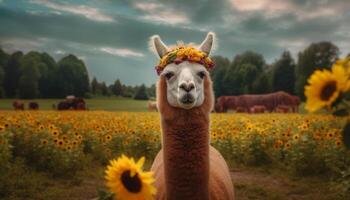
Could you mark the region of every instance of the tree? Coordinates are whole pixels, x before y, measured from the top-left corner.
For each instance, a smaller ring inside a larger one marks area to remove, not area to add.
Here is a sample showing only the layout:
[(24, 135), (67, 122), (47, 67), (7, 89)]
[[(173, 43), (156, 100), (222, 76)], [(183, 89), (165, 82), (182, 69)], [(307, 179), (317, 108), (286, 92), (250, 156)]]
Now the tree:
[(107, 86), (105, 82), (102, 82), (101, 85), (101, 92), (103, 96), (109, 96), (109, 91)]
[(12, 98), (16, 96), (17, 91), (19, 82), (20, 75), (20, 70), (21, 66), (20, 61), (23, 55), (23, 53), (19, 51), (18, 51), (14, 53), (9, 57), (9, 59), (6, 65), (4, 67), (4, 71), (6, 75), (4, 78), (4, 88), (6, 96), (7, 97)]
[(271, 92), (271, 88), (269, 79), (267, 73), (261, 73), (256, 80), (255, 79), (252, 85), (252, 93), (257, 94), (263, 94)]
[(84, 62), (73, 55), (68, 55), (60, 60), (58, 63), (59, 68), (58, 73), (58, 79), (60, 83), (60, 96), (63, 97), (67, 95), (84, 96), (89, 90), (89, 79), (87, 70), (85, 65)]
[(273, 91), (283, 91), (287, 92), (291, 94), (294, 94), (295, 82), (295, 63), (292, 57), (291, 56), (290, 52), (286, 51), (284, 52), (283, 52), (281, 56), (276, 62), (272, 64), (272, 85)]
[(303, 100), (305, 99), (304, 92), (304, 87), (306, 84), (309, 77), (315, 70), (328, 68), (329, 69), (336, 60), (339, 54), (339, 50), (337, 46), (336, 46), (330, 42), (320, 42), (318, 43), (313, 43), (309, 46), (303, 51), (298, 53), (298, 62), (296, 66), (296, 76), (295, 91), (298, 96)]
[(251, 51), (247, 51), (243, 53), (236, 55), (230, 67), (226, 70), (225, 75), (223, 81), (224, 90), (226, 95), (237, 95), (245, 93), (253, 93), (253, 83), (264, 70), (265, 68), (265, 61), (262, 55)]
[(5, 73), (4, 69), (7, 64), (9, 56), (9, 55), (0, 48), (0, 98), (4, 97), (5, 96), (5, 92), (3, 87), (4, 85)]
[(146, 91), (146, 87), (143, 83), (138, 89), (134, 97), (134, 99), (139, 100), (147, 100), (149, 99)]
[(96, 78), (95, 76), (91, 82), (91, 91), (93, 95), (95, 95), (99, 92), (98, 91), (99, 84)]
[(157, 85), (153, 84), (148, 88), (147, 89), (147, 93), (149, 97), (156, 97), (156, 86)]
[(5, 96), (3, 86), (3, 82), (5, 75), (3, 68), (2, 64), (1, 66), (0, 64), (0, 98), (1, 98)]
[(230, 63), (229, 59), (226, 58), (221, 56), (214, 56), (212, 59), (215, 64), (215, 67), (211, 73), (211, 77), (213, 82), (213, 86), (214, 92), (216, 97), (222, 96), (222, 95), (226, 94), (224, 84), (224, 77), (226, 72), (230, 65)]
[(60, 88), (60, 83), (57, 76), (58, 72), (58, 67), (56, 62), (49, 54), (45, 53), (41, 53), (40, 56), (41, 63), (46, 67), (39, 67), (39, 70), (41, 74), (41, 77), (39, 81), (39, 89), (42, 97), (48, 98), (59, 97), (57, 94), (57, 90), (58, 92)]
[(123, 94), (123, 88), (121, 83), (119, 79), (117, 79), (114, 83), (112, 89), (113, 94), (117, 96), (122, 96)]
[(39, 80), (41, 75), (39, 70), (42, 65), (43, 65), (40, 61), (40, 56), (38, 60), (38, 58), (36, 53), (31, 52), (27, 54), (21, 59), (21, 74), (18, 85), (18, 94), (20, 98), (30, 99), (37, 98), (39, 95)]

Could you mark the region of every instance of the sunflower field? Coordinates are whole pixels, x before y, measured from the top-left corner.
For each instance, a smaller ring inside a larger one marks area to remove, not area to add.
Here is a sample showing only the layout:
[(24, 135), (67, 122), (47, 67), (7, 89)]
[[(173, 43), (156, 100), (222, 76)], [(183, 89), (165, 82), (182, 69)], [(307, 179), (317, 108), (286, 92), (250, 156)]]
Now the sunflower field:
[[(138, 158), (145, 156), (147, 161), (151, 162), (161, 147), (160, 121), (158, 113), (154, 113), (87, 111), (77, 112), (36, 111), (22, 112), (7, 111), (0, 113), (0, 177), (11, 167), (11, 163), (14, 158), (23, 158), (28, 165), (37, 170), (49, 173), (56, 177), (74, 176), (79, 170), (83, 169), (87, 161), (86, 157), (90, 157), (96, 162), (106, 165), (109, 160), (123, 154)], [(238, 165), (258, 166), (267, 165), (281, 167), (290, 173), (300, 175), (316, 175), (323, 174), (338, 182), (343, 190), (348, 190), (350, 182), (350, 153), (344, 146), (342, 142), (342, 129), (346, 123), (348, 117), (337, 117), (330, 115), (290, 114), (211, 114), (211, 144), (219, 150), (231, 166)]]

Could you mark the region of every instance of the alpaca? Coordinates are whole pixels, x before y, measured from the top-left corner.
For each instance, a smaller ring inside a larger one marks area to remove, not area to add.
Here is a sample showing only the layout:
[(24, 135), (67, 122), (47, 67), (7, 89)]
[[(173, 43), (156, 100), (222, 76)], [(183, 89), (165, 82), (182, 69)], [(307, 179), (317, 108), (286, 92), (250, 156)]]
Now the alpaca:
[[(160, 75), (157, 85), (157, 98), (158, 108), (161, 118), (162, 140), (162, 148), (156, 157), (151, 168), (155, 175), (155, 186), (157, 189), (157, 194), (156, 199), (161, 200), (230, 200), (234, 199), (234, 194), (232, 181), (230, 175), (229, 169), (224, 159), (216, 149), (209, 145), (209, 138), (210, 114), (214, 105), (214, 98), (211, 79), (208, 71), (203, 65), (193, 62), (184, 61), (176, 63), (168, 63)], [(161, 58), (169, 52), (168, 48), (161, 40), (159, 36), (153, 36), (150, 43)], [(211, 31), (199, 47), (198, 50), (209, 55), (215, 36)]]

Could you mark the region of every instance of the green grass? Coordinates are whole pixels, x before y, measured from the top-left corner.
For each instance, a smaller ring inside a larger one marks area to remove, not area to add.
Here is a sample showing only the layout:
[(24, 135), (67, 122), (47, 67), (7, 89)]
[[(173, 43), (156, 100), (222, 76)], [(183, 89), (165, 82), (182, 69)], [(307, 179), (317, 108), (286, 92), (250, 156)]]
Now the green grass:
[[(114, 97), (96, 97), (98, 98), (85, 99), (89, 110), (96, 110), (117, 111), (121, 111), (140, 112), (147, 111), (147, 101), (139, 100), (135, 100), (130, 98)], [(27, 109), (29, 101), (34, 101), (38, 103), (40, 110), (53, 110), (52, 106), (53, 104), (57, 105), (59, 101), (61, 101), (64, 99), (35, 99), (31, 100), (22, 100), (25, 104), (25, 109)], [(15, 99), (0, 99), (0, 110), (13, 110), (12, 104)]]

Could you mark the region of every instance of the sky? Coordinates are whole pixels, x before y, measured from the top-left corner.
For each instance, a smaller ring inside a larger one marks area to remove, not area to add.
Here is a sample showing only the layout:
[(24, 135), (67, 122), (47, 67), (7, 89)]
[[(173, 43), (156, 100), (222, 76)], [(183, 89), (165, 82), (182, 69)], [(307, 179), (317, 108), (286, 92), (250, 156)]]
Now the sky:
[(155, 34), (160, 35), (165, 44), (173, 44), (180, 40), (186, 43), (192, 42), (200, 44), (209, 30), (217, 34), (218, 47), (211, 55), (221, 55), (233, 60), (234, 56), (247, 50), (252, 50), (262, 54), (269, 63), (277, 59), (284, 50), (290, 50), (296, 59), (297, 52), (304, 50), (311, 42), (330, 41), (337, 45), (343, 56), (350, 51), (350, 0), (176, 0), (92, 0), (88, 1), (78, 0), (65, 1), (45, 0), (0, 0), (0, 47), (11, 53), (17, 50), (28, 52), (32, 50), (43, 52), (47, 52), (57, 60), (69, 54), (74, 54), (85, 62), (90, 76), (111, 84), (116, 78), (129, 85), (143, 84), (151, 85), (158, 79), (153, 66), (158, 65), (158, 58), (149, 50), (148, 43), (150, 37)]

